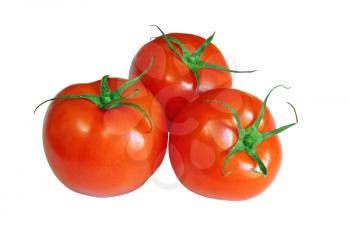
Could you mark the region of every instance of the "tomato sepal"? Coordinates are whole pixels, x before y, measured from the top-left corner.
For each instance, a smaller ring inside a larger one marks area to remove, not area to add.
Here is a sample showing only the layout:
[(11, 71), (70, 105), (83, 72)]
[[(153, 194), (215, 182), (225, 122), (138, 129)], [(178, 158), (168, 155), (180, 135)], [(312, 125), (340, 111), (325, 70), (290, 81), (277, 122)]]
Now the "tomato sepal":
[[(205, 68), (218, 70), (226, 72), (241, 73), (251, 73), (257, 70), (245, 71), (239, 71), (230, 69), (214, 64), (207, 63), (200, 60), (203, 52), (209, 45), (215, 36), (215, 32), (205, 40), (197, 50), (191, 54), (182, 42), (175, 38), (167, 36), (159, 26), (155, 25), (149, 25), (156, 27), (161, 33), (162, 38), (164, 39), (168, 47), (187, 67), (191, 70), (195, 77), (196, 84), (196, 93), (197, 95), (201, 84), (200, 83), (200, 79), (198, 70)], [(177, 45), (180, 49), (182, 54), (179, 53), (173, 44)]]
[(139, 93), (139, 89), (134, 89), (131, 94), (124, 96), (121, 95), (125, 90), (139, 81), (149, 70), (153, 64), (153, 57), (152, 57), (149, 65), (140, 75), (133, 79), (129, 80), (112, 92), (109, 87), (108, 84), (109, 75), (103, 76), (100, 82), (100, 91), (99, 96), (88, 94), (81, 94), (60, 96), (48, 99), (39, 104), (34, 110), (34, 115), (38, 108), (44, 104), (51, 101), (63, 100), (68, 99), (84, 99), (89, 101), (93, 103), (100, 109), (105, 110), (109, 110), (117, 107), (124, 106), (128, 106), (133, 108), (142, 113), (150, 125), (150, 129), (146, 132), (150, 132), (152, 130), (153, 126), (152, 120), (145, 110), (136, 104), (129, 102), (122, 102), (125, 100), (135, 96)]
[(259, 174), (263, 176), (267, 176), (267, 169), (265, 165), (259, 156), (256, 150), (256, 147), (265, 140), (270, 137), (280, 133), (293, 126), (298, 123), (298, 118), (297, 113), (295, 107), (291, 103), (287, 102), (292, 108), (294, 112), (295, 116), (295, 122), (278, 128), (267, 132), (259, 132), (258, 128), (261, 121), (265, 112), (267, 101), (272, 91), (279, 87), (282, 87), (286, 89), (290, 89), (282, 85), (278, 85), (271, 89), (261, 106), (258, 117), (255, 121), (250, 127), (246, 128), (242, 128), (240, 123), (240, 119), (237, 111), (228, 104), (224, 102), (216, 100), (207, 100), (204, 102), (212, 102), (220, 105), (226, 108), (234, 117), (236, 125), (238, 132), (238, 137), (237, 141), (234, 146), (230, 149), (225, 158), (221, 168), (221, 174), (224, 176), (228, 176), (234, 171), (229, 171), (225, 172), (225, 168), (226, 168), (229, 161), (237, 152), (244, 152), (248, 154), (257, 164), (260, 171), (258, 171), (252, 168), (251, 171)]

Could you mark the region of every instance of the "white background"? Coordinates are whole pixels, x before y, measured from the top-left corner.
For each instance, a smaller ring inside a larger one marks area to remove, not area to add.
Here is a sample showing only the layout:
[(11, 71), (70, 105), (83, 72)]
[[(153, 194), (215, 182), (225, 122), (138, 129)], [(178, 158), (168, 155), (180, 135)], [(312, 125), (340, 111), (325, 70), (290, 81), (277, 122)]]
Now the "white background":
[[(0, 78), (1, 82), (0, 147), (0, 232), (174, 232), (262, 232), (349, 232), (350, 180), (349, 123), (350, 116), (349, 67), (350, 54), (349, 9), (345, 1), (297, 1), (248, 1), (168, 1), (64, 0), (0, 0)], [(123, 77), (127, 77), (131, 60), (137, 49), (151, 37), (160, 35), (150, 24), (158, 24), (167, 32), (188, 32), (206, 37), (216, 30), (214, 42), (224, 53), (231, 67), (241, 69), (259, 69), (255, 74), (236, 75), (234, 86), (263, 98), (271, 87), (281, 83), (292, 86), (291, 90), (277, 90), (268, 103), (279, 126), (293, 121), (293, 114), (284, 102), (289, 101), (296, 106), (301, 122), (281, 135), (284, 154), (280, 173), (270, 188), (261, 195), (251, 200), (240, 202), (219, 201), (202, 197), (188, 191), (177, 182), (167, 157), (155, 175), (141, 188), (127, 195), (105, 199), (88, 197), (68, 190), (55, 178), (46, 161), (41, 142), (41, 129), (46, 106), (33, 115), (33, 108), (41, 101), (56, 94), (62, 88), (73, 83), (97, 80), (106, 74)]]

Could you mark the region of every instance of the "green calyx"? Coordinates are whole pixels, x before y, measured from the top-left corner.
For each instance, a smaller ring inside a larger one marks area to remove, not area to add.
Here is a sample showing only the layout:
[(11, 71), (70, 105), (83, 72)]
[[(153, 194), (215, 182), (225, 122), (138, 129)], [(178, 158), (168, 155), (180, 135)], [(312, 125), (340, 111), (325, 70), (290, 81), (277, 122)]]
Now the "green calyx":
[[(191, 54), (186, 48), (182, 42), (175, 38), (169, 37), (161, 30), (159, 26), (155, 25), (150, 25), (157, 27), (166, 43), (169, 49), (188, 67), (192, 72), (194, 74), (197, 86), (196, 87), (196, 93), (197, 95), (200, 85), (199, 73), (198, 71), (199, 69), (206, 68), (218, 70), (227, 72), (240, 73), (251, 73), (257, 70), (247, 71), (239, 71), (233, 70), (217, 65), (204, 62), (200, 60), (203, 52), (213, 39), (215, 34), (215, 32), (209, 37), (203, 43), (196, 51)], [(177, 51), (173, 44), (178, 45), (181, 51), (181, 54)]]
[(298, 117), (295, 109), (292, 104), (288, 103), (292, 108), (294, 112), (296, 120), (295, 122), (281, 127), (267, 132), (259, 132), (258, 127), (264, 115), (268, 98), (272, 92), (274, 90), (279, 87), (288, 88), (282, 85), (280, 85), (275, 87), (269, 92), (264, 101), (262, 105), (258, 116), (254, 123), (250, 127), (246, 128), (242, 128), (240, 124), (240, 119), (237, 111), (224, 102), (216, 100), (207, 100), (207, 102), (213, 102), (221, 105), (231, 112), (235, 119), (238, 132), (238, 138), (236, 144), (231, 148), (226, 156), (221, 169), (222, 176), (226, 176), (231, 175), (232, 171), (225, 172), (225, 169), (230, 159), (238, 152), (244, 152), (248, 154), (257, 164), (260, 171), (252, 169), (252, 171), (257, 173), (263, 176), (267, 176), (267, 171), (266, 167), (262, 161), (257, 153), (256, 148), (258, 145), (271, 136), (276, 135), (293, 126), (298, 123)]
[(151, 131), (153, 126), (151, 118), (149, 116), (143, 108), (136, 104), (131, 102), (127, 102), (126, 100), (137, 95), (139, 91), (138, 89), (134, 89), (131, 94), (124, 96), (122, 94), (125, 90), (136, 83), (146, 74), (153, 64), (153, 57), (148, 67), (144, 70), (142, 74), (133, 79), (129, 80), (115, 90), (111, 91), (108, 85), (109, 76), (105, 75), (101, 80), (100, 85), (100, 92), (99, 96), (88, 94), (80, 94), (68, 95), (52, 98), (45, 101), (41, 103), (34, 109), (34, 114), (38, 108), (47, 102), (52, 101), (68, 99), (84, 99), (90, 101), (95, 104), (98, 108), (103, 110), (107, 110), (122, 106), (128, 106), (133, 108), (137, 110), (142, 113), (149, 123), (150, 128), (147, 132)]

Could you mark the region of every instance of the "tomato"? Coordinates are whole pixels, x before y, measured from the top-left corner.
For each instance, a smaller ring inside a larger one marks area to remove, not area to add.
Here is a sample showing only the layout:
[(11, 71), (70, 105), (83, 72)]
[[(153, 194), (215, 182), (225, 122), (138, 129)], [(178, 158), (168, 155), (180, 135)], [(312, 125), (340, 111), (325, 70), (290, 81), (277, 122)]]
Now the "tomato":
[(190, 190), (204, 196), (218, 199), (235, 200), (244, 200), (255, 196), (261, 193), (272, 183), (278, 172), (281, 162), (281, 146), (277, 134), (294, 125), (294, 123), (275, 129), (275, 123), (270, 111), (266, 107), (267, 96), (264, 102), (245, 92), (233, 89), (221, 88), (204, 93), (180, 111), (174, 120), (170, 130), (169, 151), (172, 166), (181, 183)]
[[(60, 181), (69, 188), (77, 192), (93, 196), (104, 197), (125, 194), (138, 188), (150, 177), (159, 166), (166, 152), (167, 137), (166, 118), (159, 103), (149, 91), (141, 84), (135, 82), (133, 88), (127, 87), (131, 84), (122, 79), (104, 77), (103, 82), (96, 82), (72, 85), (59, 92), (47, 111), (43, 129), (43, 143), (47, 159), (53, 171)], [(105, 107), (101, 108), (103, 101)]]
[(211, 42), (214, 36), (214, 34), (207, 39), (192, 34), (176, 33), (165, 34), (158, 28), (163, 35), (147, 43), (138, 51), (133, 60), (130, 70), (130, 78), (137, 76), (144, 70), (147, 65), (150, 58), (154, 56), (154, 64), (150, 70), (141, 81), (156, 97), (160, 102), (164, 109), (168, 120), (171, 121), (179, 110), (184, 106), (198, 93), (217, 88), (227, 87), (231, 87), (232, 83), (232, 78), (230, 72), (247, 72), (230, 70), (224, 57), (218, 48)]

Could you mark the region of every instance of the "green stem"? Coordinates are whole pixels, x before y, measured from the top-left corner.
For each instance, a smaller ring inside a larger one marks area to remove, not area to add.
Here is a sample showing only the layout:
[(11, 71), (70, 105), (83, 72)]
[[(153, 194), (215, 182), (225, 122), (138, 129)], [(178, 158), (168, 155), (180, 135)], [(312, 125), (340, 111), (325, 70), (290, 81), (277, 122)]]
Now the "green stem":
[(153, 64), (153, 58), (152, 56), (149, 66), (145, 69), (143, 73), (133, 79), (127, 81), (114, 91), (112, 93), (108, 85), (108, 81), (109, 77), (108, 75), (104, 76), (103, 77), (100, 82), (100, 95), (98, 96), (93, 95), (89, 94), (78, 94), (68, 95), (51, 98), (42, 102), (34, 110), (34, 114), (39, 107), (48, 102), (53, 101), (69, 99), (84, 99), (89, 101), (93, 103), (100, 109), (105, 110), (109, 110), (117, 107), (124, 106), (129, 106), (133, 108), (142, 113), (145, 118), (149, 122), (150, 128), (147, 132), (151, 131), (153, 126), (152, 121), (150, 117), (145, 110), (138, 105), (134, 103), (130, 102), (123, 102), (123, 101), (133, 97), (139, 93), (139, 89), (134, 89), (132, 93), (123, 97), (122, 94), (125, 90), (133, 85), (139, 81), (149, 70)]
[(153, 126), (152, 121), (148, 114), (147, 115), (146, 111), (136, 104), (135, 104), (131, 102), (125, 102), (120, 104), (123, 106), (128, 106), (133, 108), (137, 110), (143, 114), (149, 123), (150, 127), (148, 131), (146, 132), (150, 132), (152, 130)]
[(151, 57), (151, 59), (150, 63), (146, 69), (138, 76), (134, 78), (129, 80), (123, 84), (117, 89), (113, 92), (111, 93), (112, 97), (113, 98), (117, 98), (121, 96), (122, 92), (123, 92), (129, 87), (133, 85), (139, 81), (139, 80), (143, 78), (145, 74), (149, 71), (153, 64), (153, 57)]
[(111, 94), (110, 88), (109, 88), (107, 80), (109, 79), (109, 75), (105, 75), (101, 80), (100, 85), (100, 96), (103, 97), (110, 97), (110, 92)]
[(85, 99), (90, 101), (99, 106), (101, 104), (100, 102), (100, 98), (97, 96), (92, 95), (88, 94), (80, 94), (76, 95), (66, 95), (66, 96), (50, 98), (50, 99), (44, 101), (37, 106), (34, 110), (34, 114), (35, 114), (38, 108), (44, 104), (48, 102), (57, 100), (74, 99)]
[(298, 118), (296, 110), (293, 105), (287, 102), (292, 108), (294, 112), (296, 118), (295, 122), (267, 132), (259, 132), (258, 127), (262, 119), (265, 112), (267, 101), (272, 91), (279, 87), (287, 87), (280, 85), (273, 88), (268, 94), (263, 102), (257, 118), (251, 126), (247, 128), (242, 128), (240, 124), (240, 119), (237, 111), (228, 104), (224, 102), (216, 100), (205, 100), (205, 102), (212, 102), (220, 105), (224, 107), (233, 115), (236, 122), (236, 126), (238, 131), (238, 138), (236, 144), (231, 148), (226, 156), (222, 165), (221, 172), (223, 176), (229, 176), (233, 171), (224, 172), (228, 162), (237, 152), (245, 152), (256, 162), (258, 166), (260, 171), (257, 171), (252, 168), (252, 171), (259, 174), (263, 176), (267, 176), (267, 169), (265, 165), (260, 158), (256, 151), (256, 147), (265, 140), (270, 137), (276, 135), (293, 126), (298, 123)]
[[(200, 79), (198, 70), (204, 68), (209, 69), (213, 69), (226, 72), (241, 73), (251, 73), (257, 70), (247, 71), (239, 71), (233, 70), (214, 64), (212, 64), (201, 61), (201, 57), (206, 48), (209, 46), (215, 35), (215, 31), (211, 36), (206, 39), (196, 51), (191, 54), (182, 42), (175, 38), (167, 36), (159, 26), (155, 25), (149, 25), (155, 27), (161, 32), (162, 36), (166, 43), (168, 47), (187, 67), (191, 70), (195, 77), (196, 84), (196, 94), (198, 93), (200, 86)], [(174, 46), (177, 45), (181, 51), (181, 55)]]

